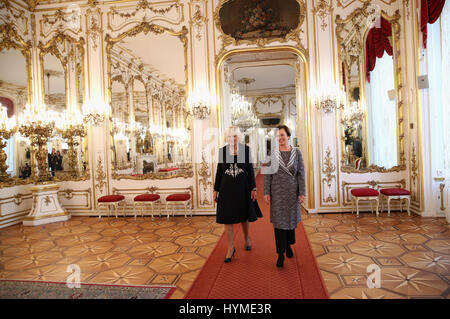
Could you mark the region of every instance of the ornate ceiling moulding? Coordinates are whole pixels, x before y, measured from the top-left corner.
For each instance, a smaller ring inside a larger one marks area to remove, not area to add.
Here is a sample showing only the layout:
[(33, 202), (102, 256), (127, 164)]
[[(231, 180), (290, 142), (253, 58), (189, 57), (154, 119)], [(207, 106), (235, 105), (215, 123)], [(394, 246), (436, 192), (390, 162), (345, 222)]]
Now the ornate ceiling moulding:
[(11, 1), (5, 0), (0, 0), (0, 21), (2, 21), (6, 24), (13, 24), (17, 29), (23, 36), (28, 36), (28, 19), (25, 15), (25, 11), (19, 9), (11, 4)]
[[(337, 7), (344, 8), (344, 9), (356, 2), (359, 3), (369, 4), (373, 0), (337, 0)], [(398, 0), (378, 0), (385, 4), (390, 5), (396, 2)]]
[(193, 25), (196, 31), (195, 36), (198, 41), (200, 41), (202, 37), (202, 29), (204, 25), (208, 22), (208, 19), (204, 16), (202, 15), (202, 11), (200, 6), (201, 5), (197, 4), (195, 6), (194, 13), (191, 20), (189, 21), (190, 25)]
[(326, 21), (328, 17), (331, 13), (333, 8), (332, 7), (332, 0), (328, 1), (329, 0), (320, 0), (318, 4), (312, 9), (313, 14), (320, 17), (322, 23), (321, 26), (322, 31), (324, 31), (328, 25)]
[(146, 0), (140, 0), (137, 5), (111, 6), (107, 14), (108, 24), (108, 29), (114, 32), (121, 30), (129, 25), (141, 23), (142, 21), (152, 23), (159, 21), (163, 21), (174, 25), (178, 25), (184, 21), (183, 8), (183, 4), (178, 0), (172, 3), (151, 3)]
[(49, 14), (43, 14), (42, 18), (40, 21), (40, 35), (45, 38), (49, 36), (55, 32), (70, 32), (74, 35), (78, 35), (82, 32), (81, 21), (81, 8), (78, 6), (74, 6), (70, 5), (64, 9), (59, 9)]
[(98, 8), (95, 10), (88, 9), (86, 18), (87, 30), (86, 35), (87, 39), (91, 41), (94, 51), (96, 51), (97, 50), (99, 41), (103, 32), (102, 14), (101, 10)]
[(268, 44), (275, 42), (285, 43), (291, 40), (295, 42), (297, 47), (307, 56), (307, 51), (301, 42), (301, 33), (305, 32), (301, 28), (305, 20), (306, 14), (306, 4), (304, 0), (287, 0), (283, 1), (271, 0), (258, 1), (258, 2), (243, 0), (220, 0), (214, 14), (214, 21), (221, 34), (219, 37), (222, 41), (222, 46), (216, 57), (216, 61), (225, 52), (226, 47), (231, 45), (238, 46), (242, 44), (255, 45), (259, 47), (263, 47)]

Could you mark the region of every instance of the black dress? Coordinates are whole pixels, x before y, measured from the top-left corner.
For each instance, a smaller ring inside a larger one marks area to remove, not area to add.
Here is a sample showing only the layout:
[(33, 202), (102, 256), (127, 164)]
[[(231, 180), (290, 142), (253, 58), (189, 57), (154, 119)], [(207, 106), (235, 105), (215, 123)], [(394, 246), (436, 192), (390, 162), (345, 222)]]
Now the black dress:
[(250, 150), (248, 146), (242, 144), (238, 144), (238, 155), (230, 155), (229, 144), (219, 150), (219, 160), (216, 175), (214, 189), (218, 193), (217, 204), (216, 222), (222, 224), (234, 224), (247, 221), (251, 222), (256, 221), (258, 217), (262, 217), (262, 213), (256, 200), (251, 200), (251, 192), (256, 186), (255, 177), (250, 155)]

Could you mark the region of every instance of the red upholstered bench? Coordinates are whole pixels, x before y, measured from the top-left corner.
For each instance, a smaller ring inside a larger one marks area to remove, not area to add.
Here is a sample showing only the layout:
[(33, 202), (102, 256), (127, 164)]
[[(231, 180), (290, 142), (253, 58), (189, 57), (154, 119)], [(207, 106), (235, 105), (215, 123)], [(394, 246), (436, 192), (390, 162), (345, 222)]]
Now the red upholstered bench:
[[(379, 214), (378, 210), (379, 204), (379, 193), (377, 190), (370, 188), (358, 188), (356, 189), (352, 189), (351, 192), (352, 198), (351, 196), (352, 202), (352, 214), (354, 211), (354, 204), (356, 201), (356, 207), (357, 217), (359, 217), (359, 202), (360, 200), (371, 201), (376, 201), (376, 213), (377, 217)], [(372, 213), (373, 211), (373, 206), (372, 208)]]
[(177, 170), (180, 168), (173, 167), (171, 168), (164, 168), (159, 170), (159, 172), (168, 172)]
[[(120, 203), (124, 202), (125, 198), (123, 195), (106, 195), (99, 198), (98, 197), (99, 218), (100, 220), (101, 218), (100, 207), (106, 207), (106, 209), (108, 213), (108, 218), (109, 216), (112, 208), (114, 208), (114, 210), (116, 218), (118, 217), (118, 208), (120, 204)], [(123, 210), (125, 217), (125, 204)]]
[[(147, 205), (150, 205), (151, 209), (151, 213), (152, 219), (154, 218), (153, 214), (154, 210), (154, 204), (159, 203), (160, 203), (160, 195), (156, 194), (142, 194), (134, 197), (133, 207), (134, 209), (134, 217), (136, 220), (136, 206), (141, 207), (141, 213), (142, 217), (144, 216), (144, 212)], [(160, 217), (161, 217), (161, 212), (159, 213)]]
[(166, 207), (167, 217), (169, 220), (169, 211), (168, 209), (170, 204), (172, 207), (172, 216), (174, 216), (174, 210), (176, 206), (180, 206), (184, 207), (185, 214), (185, 218), (187, 218), (187, 210), (189, 206), (190, 215), (192, 218), (192, 209), (191, 204), (192, 200), (191, 198), (191, 194), (187, 193), (178, 193), (176, 194), (172, 194), (167, 196), (165, 200), (166, 200)]
[(388, 212), (388, 216), (390, 216), (390, 201), (394, 199), (396, 200), (400, 200), (400, 208), (401, 212), (403, 212), (402, 205), (403, 200), (407, 200), (407, 208), (408, 216), (410, 216), (410, 191), (407, 190), (402, 188), (386, 188), (380, 190), (381, 196), (381, 211), (383, 211), (383, 203), (385, 199), (387, 202)]

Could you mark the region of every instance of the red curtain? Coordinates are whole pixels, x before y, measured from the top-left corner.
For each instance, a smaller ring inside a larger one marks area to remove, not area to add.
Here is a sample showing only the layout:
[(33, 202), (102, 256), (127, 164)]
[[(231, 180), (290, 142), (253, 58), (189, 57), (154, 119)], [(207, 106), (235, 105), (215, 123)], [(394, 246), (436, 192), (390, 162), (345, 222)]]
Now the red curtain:
[(383, 57), (385, 51), (388, 55), (392, 56), (393, 50), (388, 38), (392, 36), (392, 30), (390, 22), (382, 17), (380, 23), (374, 27), (370, 30), (367, 36), (366, 43), (366, 77), (368, 82), (370, 82), (370, 72), (374, 70), (377, 58)]
[(343, 61), (342, 63), (342, 82), (345, 89), (346, 85), (346, 80), (345, 69), (345, 65)]
[(427, 38), (427, 24), (433, 24), (439, 17), (442, 11), (445, 4), (445, 0), (421, 0), (421, 17), (420, 26), (423, 36), (423, 47), (426, 48)]
[(11, 99), (4, 97), (0, 96), (0, 104), (5, 107), (7, 108), (7, 113), (8, 117), (10, 117), (14, 115), (14, 103)]

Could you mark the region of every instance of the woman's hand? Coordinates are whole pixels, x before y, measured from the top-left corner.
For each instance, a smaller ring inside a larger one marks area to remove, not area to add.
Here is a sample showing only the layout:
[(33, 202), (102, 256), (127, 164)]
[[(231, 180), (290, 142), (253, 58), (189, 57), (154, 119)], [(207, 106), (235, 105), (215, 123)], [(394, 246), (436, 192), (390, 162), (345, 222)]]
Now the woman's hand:
[(264, 198), (265, 201), (268, 205), (270, 202), (270, 195), (265, 195)]
[(217, 202), (217, 200), (218, 192), (214, 191), (213, 194), (214, 201)]
[(257, 196), (256, 190), (252, 190), (251, 194), (251, 198), (254, 202), (256, 200)]
[(303, 196), (302, 194), (300, 197), (299, 195), (299, 200), (300, 204), (302, 204), (305, 198), (304, 194)]

